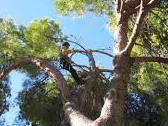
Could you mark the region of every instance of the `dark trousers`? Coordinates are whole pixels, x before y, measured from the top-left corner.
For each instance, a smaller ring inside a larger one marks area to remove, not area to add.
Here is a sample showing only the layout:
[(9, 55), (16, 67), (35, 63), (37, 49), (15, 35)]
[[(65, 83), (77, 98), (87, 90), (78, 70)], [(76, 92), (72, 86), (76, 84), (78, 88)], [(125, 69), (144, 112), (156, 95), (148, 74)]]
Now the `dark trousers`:
[(63, 69), (64, 69), (70, 72), (72, 76), (78, 85), (79, 84), (81, 83), (81, 80), (78, 75), (76, 71), (72, 66), (69, 60), (70, 59), (64, 58), (60, 58), (60, 63)]

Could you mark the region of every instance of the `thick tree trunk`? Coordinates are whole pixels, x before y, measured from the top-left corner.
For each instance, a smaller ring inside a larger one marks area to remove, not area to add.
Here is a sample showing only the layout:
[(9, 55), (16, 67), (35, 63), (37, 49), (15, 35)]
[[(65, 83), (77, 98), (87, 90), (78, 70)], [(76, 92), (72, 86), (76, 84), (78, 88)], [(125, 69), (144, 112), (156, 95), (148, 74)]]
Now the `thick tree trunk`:
[(111, 87), (110, 89), (105, 97), (105, 102), (103, 107), (101, 113), (100, 117), (95, 121), (95, 126), (124, 126), (124, 105), (125, 97), (127, 93), (127, 88), (130, 72), (131, 66), (130, 61), (130, 57), (126, 55), (120, 53), (126, 47), (128, 39), (127, 35), (128, 27), (128, 17), (129, 19), (128, 13), (123, 13), (119, 10), (121, 10), (120, 5), (119, 7), (121, 1), (119, 0), (117, 0), (116, 3), (118, 5), (116, 8), (116, 15), (117, 21), (116, 19), (117, 24), (116, 39), (116, 43), (114, 53), (116, 54), (113, 60), (114, 66), (113, 73), (113, 77), (111, 81)]
[(114, 74), (113, 78), (111, 82), (111, 88), (105, 97), (105, 102), (103, 107), (101, 113), (100, 117), (91, 124), (94, 126), (124, 126), (124, 102), (127, 91), (127, 87), (130, 73), (130, 62), (129, 57), (127, 57), (119, 55), (120, 56), (116, 56), (114, 60), (115, 64), (114, 65)]

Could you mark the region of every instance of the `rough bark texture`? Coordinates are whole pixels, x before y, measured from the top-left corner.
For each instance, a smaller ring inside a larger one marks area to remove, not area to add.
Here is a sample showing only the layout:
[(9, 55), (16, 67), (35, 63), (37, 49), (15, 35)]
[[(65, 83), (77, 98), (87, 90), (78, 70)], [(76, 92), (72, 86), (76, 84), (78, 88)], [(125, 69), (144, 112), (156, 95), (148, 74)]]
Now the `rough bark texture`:
[(96, 120), (94, 121), (92, 125), (95, 126), (124, 126), (124, 119), (123, 115), (124, 109), (124, 102), (125, 96), (127, 92), (127, 85), (129, 77), (130, 69), (130, 61), (128, 57), (122, 56), (116, 56), (114, 60), (115, 63), (114, 68), (114, 76), (111, 82), (111, 88), (108, 92), (105, 97), (105, 102), (103, 107), (101, 113), (100, 117)]

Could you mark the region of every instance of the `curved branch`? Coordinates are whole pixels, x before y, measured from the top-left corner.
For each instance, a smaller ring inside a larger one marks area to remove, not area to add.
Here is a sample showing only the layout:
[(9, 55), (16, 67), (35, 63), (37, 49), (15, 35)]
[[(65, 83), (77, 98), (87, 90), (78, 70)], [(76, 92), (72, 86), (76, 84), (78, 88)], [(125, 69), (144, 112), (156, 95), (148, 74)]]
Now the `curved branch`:
[[(2, 72), (0, 72), (0, 79), (2, 79), (13, 70), (16, 69), (22, 68), (23, 66), (30, 65), (34, 65), (42, 70), (48, 74), (53, 80), (56, 85), (57, 83), (57, 87), (60, 89), (62, 97), (62, 101), (64, 105), (65, 112), (68, 118), (69, 119), (72, 126), (83, 126), (88, 125), (93, 121), (89, 119), (82, 114), (76, 109), (76, 105), (78, 101), (76, 101), (77, 97), (70, 94), (70, 92), (66, 84), (66, 82), (63, 76), (60, 71), (56, 69), (50, 64), (39, 59), (35, 58), (26, 58), (21, 61), (15, 64), (13, 64), (4, 71)], [(79, 123), (82, 125), (76, 124), (78, 118), (82, 123)]]
[(114, 57), (114, 56), (106, 52), (98, 50), (89, 50), (94, 53), (95, 52), (96, 53), (100, 53), (106, 55), (110, 57)]
[(131, 58), (133, 62), (133, 63), (137, 63), (150, 62), (155, 62), (168, 64), (168, 58), (160, 57), (133, 57)]
[(39, 59), (35, 58), (26, 58), (21, 61), (15, 64), (13, 64), (8, 68), (4, 71), (0, 73), (0, 79), (4, 78), (8, 73), (15, 69), (18, 69), (24, 67), (22, 66), (30, 65), (34, 65), (36, 66), (45, 72), (48, 73), (49, 77), (50, 76), (61, 91), (62, 96), (64, 100), (65, 101), (70, 95), (70, 93), (67, 86), (66, 87), (66, 82), (62, 74), (56, 69), (51, 65)]

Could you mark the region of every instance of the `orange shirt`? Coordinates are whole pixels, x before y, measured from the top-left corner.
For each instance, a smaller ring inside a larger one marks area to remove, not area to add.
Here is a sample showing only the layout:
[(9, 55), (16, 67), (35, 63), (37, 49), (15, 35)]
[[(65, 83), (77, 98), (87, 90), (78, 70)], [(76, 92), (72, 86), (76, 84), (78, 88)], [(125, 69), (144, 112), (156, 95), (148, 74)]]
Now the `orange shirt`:
[(61, 52), (62, 56), (66, 56), (67, 58), (68, 54), (69, 54), (73, 52), (73, 50), (62, 50), (62, 54)]

